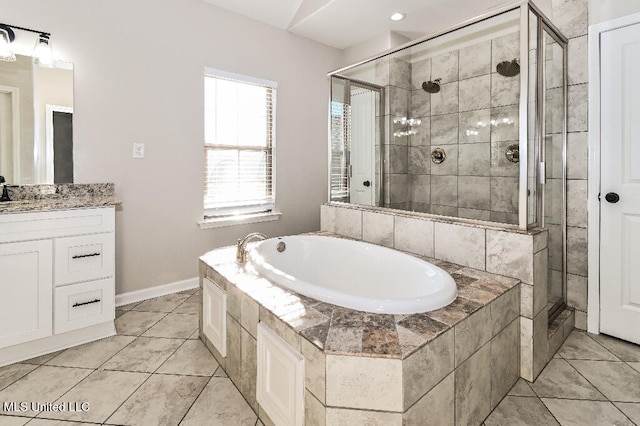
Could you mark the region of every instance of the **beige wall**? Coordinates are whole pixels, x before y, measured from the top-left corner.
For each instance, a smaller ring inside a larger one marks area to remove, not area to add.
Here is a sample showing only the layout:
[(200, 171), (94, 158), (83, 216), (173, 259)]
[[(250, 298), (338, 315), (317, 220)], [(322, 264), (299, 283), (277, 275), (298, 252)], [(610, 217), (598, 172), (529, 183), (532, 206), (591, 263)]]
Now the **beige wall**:
[[(76, 182), (115, 182), (117, 197), (123, 201), (116, 214), (117, 294), (192, 278), (198, 275), (198, 256), (214, 248), (230, 244), (251, 231), (261, 231), (271, 235), (292, 234), (319, 229), (319, 207), (327, 196), (327, 111), (329, 88), (326, 73), (340, 64), (342, 55), (339, 51), (217, 8), (199, 0), (120, 0), (100, 1), (54, 0), (45, 2), (34, 0), (0, 0), (4, 21), (52, 32), (52, 47), (66, 60), (74, 63), (74, 133)], [(203, 164), (203, 67), (209, 67), (277, 81), (277, 204), (283, 215), (279, 221), (201, 231), (196, 223), (202, 218)], [(145, 159), (131, 159), (133, 142), (146, 143)]]
[(589, 24), (591, 25), (603, 22), (635, 13), (640, 13), (640, 1), (636, 0), (589, 0)]

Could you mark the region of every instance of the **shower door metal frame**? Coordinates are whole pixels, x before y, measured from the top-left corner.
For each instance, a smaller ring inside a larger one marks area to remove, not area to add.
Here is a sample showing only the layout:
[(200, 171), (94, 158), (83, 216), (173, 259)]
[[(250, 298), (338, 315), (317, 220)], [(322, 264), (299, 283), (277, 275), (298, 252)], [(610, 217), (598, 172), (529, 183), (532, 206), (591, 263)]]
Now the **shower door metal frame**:
[[(529, 19), (529, 11), (537, 18), (536, 35), (536, 101), (535, 142), (536, 188), (536, 222), (526, 224), (528, 228), (545, 226), (545, 196), (543, 188), (546, 178), (545, 174), (546, 150), (544, 141), (546, 101), (544, 78), (544, 65), (546, 50), (543, 37), (545, 33), (563, 48), (563, 68), (562, 83), (563, 87), (562, 134), (562, 177), (561, 220), (562, 242), (562, 298), (549, 308), (548, 313), (550, 321), (560, 314), (566, 305), (567, 289), (567, 198), (566, 191), (567, 179), (566, 162), (567, 134), (568, 96), (568, 40), (548, 19), (535, 5), (529, 2), (529, 6), (526, 11), (527, 19), (526, 56), (526, 67), (528, 73)], [(525, 127), (524, 134), (528, 133), (528, 104), (524, 104), (525, 109), (524, 114), (521, 108), (521, 120), (523, 115), (527, 121), (525, 125), (521, 127), (521, 142), (528, 143), (528, 138), (523, 138), (522, 127)], [(521, 192), (521, 203), (523, 196), (526, 201), (524, 214), (521, 207), (520, 224), (522, 228), (523, 213), (527, 223), (528, 203), (527, 191)], [(521, 169), (521, 184), (523, 179), (527, 180), (528, 166), (524, 165)], [(527, 91), (524, 98), (528, 98), (528, 77), (523, 84)], [(526, 147), (520, 151), (528, 152)], [(523, 109), (522, 98), (521, 94), (521, 107)], [(523, 20), (525, 12), (523, 7)]]

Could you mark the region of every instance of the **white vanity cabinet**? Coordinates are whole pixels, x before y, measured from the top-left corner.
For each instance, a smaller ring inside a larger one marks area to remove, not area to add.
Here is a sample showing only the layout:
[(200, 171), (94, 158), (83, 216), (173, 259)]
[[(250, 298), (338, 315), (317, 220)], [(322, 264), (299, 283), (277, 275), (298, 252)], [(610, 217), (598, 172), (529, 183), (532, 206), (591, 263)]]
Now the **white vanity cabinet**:
[(67, 347), (115, 334), (115, 220), (114, 207), (105, 207), (55, 211), (0, 214), (0, 366)]
[(0, 244), (0, 289), (1, 293), (0, 302), (0, 347), (5, 347), (52, 335), (52, 240), (39, 240), (32, 241)]

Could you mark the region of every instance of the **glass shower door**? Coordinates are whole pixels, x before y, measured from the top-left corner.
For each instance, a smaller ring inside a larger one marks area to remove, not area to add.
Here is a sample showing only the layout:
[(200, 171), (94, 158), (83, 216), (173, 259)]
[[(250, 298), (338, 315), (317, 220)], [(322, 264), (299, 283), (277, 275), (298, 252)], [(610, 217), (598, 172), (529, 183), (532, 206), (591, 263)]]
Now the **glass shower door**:
[(566, 113), (565, 46), (558, 41), (543, 24), (542, 29), (542, 46), (543, 50), (542, 73), (542, 79), (544, 98), (544, 113), (542, 117), (542, 157), (544, 161), (544, 226), (549, 229), (547, 297), (550, 319), (562, 309), (566, 300), (565, 246), (566, 220), (566, 177), (565, 173), (566, 141), (565, 133), (566, 125), (565, 121)]

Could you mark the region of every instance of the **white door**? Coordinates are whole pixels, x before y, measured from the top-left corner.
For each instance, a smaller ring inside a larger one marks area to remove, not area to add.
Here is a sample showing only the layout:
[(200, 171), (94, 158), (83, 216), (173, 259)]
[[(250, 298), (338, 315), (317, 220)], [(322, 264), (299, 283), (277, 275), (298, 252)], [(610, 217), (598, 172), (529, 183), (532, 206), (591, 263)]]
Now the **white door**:
[(640, 23), (601, 33), (601, 193), (600, 280), (601, 332), (640, 344), (640, 44)]
[(375, 202), (374, 182), (375, 174), (374, 164), (375, 160), (375, 92), (370, 90), (357, 88), (352, 90), (351, 101), (351, 141), (350, 162), (351, 168), (350, 191), (350, 203), (374, 206)]

